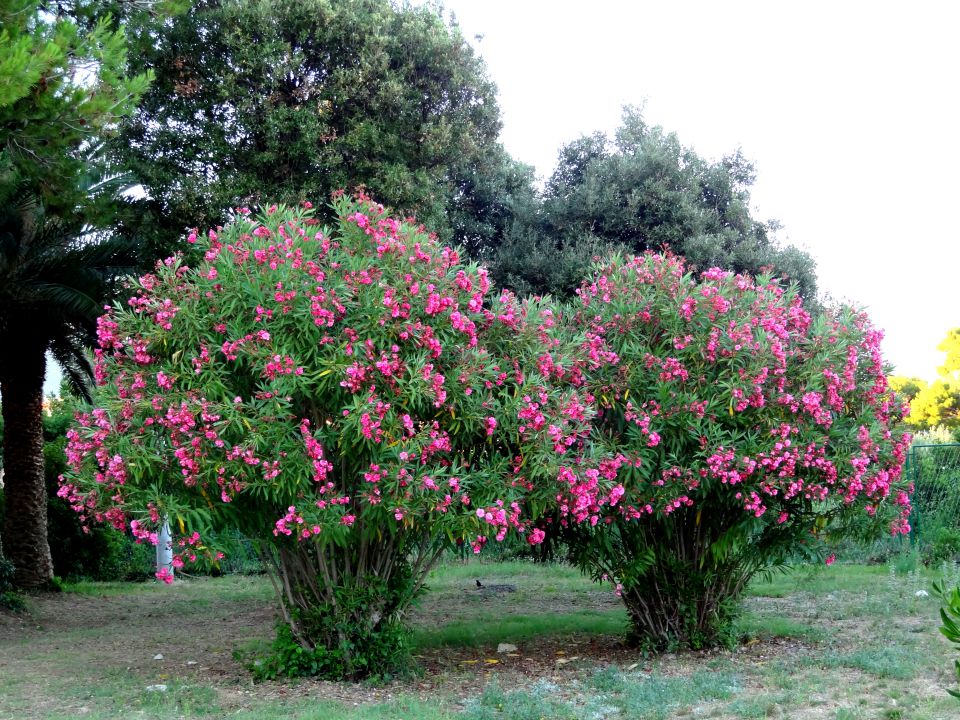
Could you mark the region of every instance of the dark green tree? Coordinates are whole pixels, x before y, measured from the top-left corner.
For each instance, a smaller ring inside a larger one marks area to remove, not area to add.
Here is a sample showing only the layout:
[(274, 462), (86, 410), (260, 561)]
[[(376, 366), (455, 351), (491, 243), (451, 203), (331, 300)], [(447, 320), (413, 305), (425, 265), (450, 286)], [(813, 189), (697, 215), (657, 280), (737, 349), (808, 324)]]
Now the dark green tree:
[(153, 70), (157, 79), (117, 138), (116, 153), (147, 190), (128, 223), (153, 234), (155, 252), (167, 252), (188, 227), (202, 228), (224, 222), (231, 208), (267, 202), (326, 201), (332, 191), (364, 185), (372, 195), (401, 213), (410, 213), (442, 235), (478, 252), (496, 241), (508, 220), (510, 193), (530, 187), (530, 172), (512, 162), (496, 141), (501, 124), (493, 86), (482, 63), (457, 29), (428, 7), (396, 6), (387, 0), (220, 0), (202, 1), (161, 29), (133, 60), (137, 70)]
[(0, 0), (0, 349), (0, 389), (5, 430), (3, 440), (6, 517), (3, 530), (4, 552), (16, 569), (16, 583), (23, 588), (44, 588), (53, 576), (47, 533), (42, 424), (42, 388), (49, 351), (69, 376), (80, 386), (90, 369), (83, 352), (108, 286), (108, 268), (117, 261), (117, 246), (96, 231), (103, 217), (101, 199), (112, 196), (112, 183), (99, 181), (97, 140), (133, 108), (150, 77), (126, 74), (126, 46), (123, 32), (110, 30), (110, 17), (90, 21), (82, 31), (74, 21), (56, 14), (58, 8), (30, 0)]
[(739, 151), (716, 162), (709, 162), (681, 144), (676, 136), (646, 123), (638, 109), (628, 107), (613, 141), (599, 133), (577, 139), (560, 149), (558, 166), (544, 188), (538, 211), (519, 218), (497, 251), (496, 270), (502, 282), (522, 292), (548, 292), (567, 296), (579, 283), (592, 257), (616, 249), (636, 254), (667, 249), (685, 257), (691, 266), (703, 270), (715, 266), (756, 275), (769, 266), (780, 276), (799, 285), (802, 296), (813, 299), (816, 290), (813, 259), (792, 246), (780, 247), (774, 236), (776, 225), (753, 219), (749, 207), (751, 187), (755, 179), (754, 168)]

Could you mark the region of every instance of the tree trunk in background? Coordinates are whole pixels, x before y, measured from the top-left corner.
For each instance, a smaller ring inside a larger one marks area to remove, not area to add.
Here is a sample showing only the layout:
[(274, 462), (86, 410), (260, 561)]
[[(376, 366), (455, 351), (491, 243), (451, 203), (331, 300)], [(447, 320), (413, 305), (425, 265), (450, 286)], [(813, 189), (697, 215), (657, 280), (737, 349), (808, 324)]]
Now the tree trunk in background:
[(53, 577), (53, 569), (47, 534), (47, 498), (44, 473), (42, 411), (45, 357), (43, 343), (11, 342), (10, 334), (5, 334), (0, 362), (0, 390), (4, 423), (3, 456), (6, 515), (3, 533), (4, 552), (16, 569), (15, 583), (23, 589), (42, 589), (48, 587)]

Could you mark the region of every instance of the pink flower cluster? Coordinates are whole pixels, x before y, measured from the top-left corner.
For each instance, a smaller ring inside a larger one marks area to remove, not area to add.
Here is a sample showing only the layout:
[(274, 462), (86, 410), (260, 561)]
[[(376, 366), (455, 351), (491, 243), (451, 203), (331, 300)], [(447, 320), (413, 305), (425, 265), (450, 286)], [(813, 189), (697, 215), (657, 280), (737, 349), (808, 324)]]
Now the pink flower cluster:
[[(486, 270), (460, 262), (459, 255), (416, 226), (388, 217), (383, 208), (363, 196), (338, 199), (339, 227), (334, 233), (319, 232), (309, 211), (280, 209), (258, 219), (245, 216), (212, 234), (191, 236), (205, 257), (195, 270), (172, 258), (135, 282), (129, 306), (108, 311), (97, 324), (96, 370), (101, 407), (81, 415), (68, 435), (67, 468), (60, 492), (83, 517), (129, 527), (138, 539), (154, 542), (160, 511), (171, 500), (201, 509), (214, 526), (244, 514), (246, 528), (260, 527), (266, 539), (345, 543), (358, 531), (449, 533), (477, 550), (513, 531), (536, 546), (560, 523), (601, 527), (614, 522), (683, 522), (719, 497), (736, 512), (778, 525), (857, 506), (898, 533), (908, 530), (910, 488), (901, 471), (909, 438), (899, 432), (900, 405), (885, 387), (879, 334), (860, 311), (832, 310), (814, 324), (799, 297), (768, 278), (754, 279), (713, 268), (695, 278), (677, 257), (653, 254), (611, 262), (582, 286), (571, 308), (493, 291)], [(187, 525), (181, 561), (217, 552), (200, 545)]]
[[(659, 506), (666, 515), (697, 504), (697, 498), (719, 485), (749, 513), (759, 518), (773, 507), (777, 523), (783, 523), (801, 503), (828, 517), (842, 507), (858, 504), (872, 517), (884, 505), (894, 535), (908, 530), (909, 488), (901, 473), (908, 440), (896, 427), (899, 410), (886, 387), (879, 348), (881, 334), (871, 328), (864, 313), (838, 308), (816, 331), (800, 300), (773, 281), (753, 279), (713, 268), (696, 281), (687, 275), (683, 262), (674, 256), (650, 254), (606, 267), (594, 281), (581, 286), (579, 322), (593, 340), (580, 362), (591, 370), (588, 385), (600, 401), (603, 423), (626, 421), (637, 430), (620, 441), (622, 452), (635, 456), (620, 511), (632, 518), (637, 507)], [(863, 407), (857, 444), (851, 445), (846, 429), (835, 429), (839, 418)], [(588, 498), (594, 493), (581, 470), (573, 484), (568, 473), (560, 482), (573, 485)], [(663, 469), (660, 451), (685, 460), (682, 466)], [(633, 361), (625, 362), (627, 342), (634, 344)]]

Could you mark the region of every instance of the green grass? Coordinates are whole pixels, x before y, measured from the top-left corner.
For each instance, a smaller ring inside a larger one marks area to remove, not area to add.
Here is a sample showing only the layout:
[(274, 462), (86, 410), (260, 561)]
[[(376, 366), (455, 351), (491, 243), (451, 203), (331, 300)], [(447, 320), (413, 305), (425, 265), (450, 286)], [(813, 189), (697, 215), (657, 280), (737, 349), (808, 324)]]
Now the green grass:
[(859, 670), (879, 678), (888, 679), (911, 680), (915, 678), (924, 664), (924, 657), (914, 648), (885, 645), (887, 646), (870, 647), (844, 652), (829, 651), (818, 660), (812, 660), (827, 668), (850, 668)]
[(746, 593), (751, 596), (783, 598), (801, 591), (819, 595), (839, 591), (858, 591), (872, 583), (885, 582), (888, 576), (887, 566), (815, 565), (790, 569), (785, 572), (775, 572), (767, 579), (759, 577), (750, 584)]
[(606, 693), (613, 692), (622, 692), (626, 684), (625, 676), (614, 665), (601, 668), (597, 668), (592, 675), (586, 682), (587, 686), (595, 690)]
[[(428, 579), (429, 590), (412, 614), (413, 652), (425, 659), (426, 674), (389, 685), (372, 701), (368, 690), (311, 682), (254, 685), (242, 667), (230, 664), (231, 650), (268, 644), (272, 635), (273, 591), (266, 577), (242, 576), (188, 580), (169, 587), (153, 583), (72, 583), (58, 597), (34, 599), (29, 623), (19, 632), (0, 631), (0, 716), (30, 720), (128, 720), (198, 720), (202, 718), (320, 720), (539, 720), (543, 718), (617, 720), (708, 717), (714, 720), (795, 716), (819, 707), (820, 717), (848, 720), (899, 717), (915, 720), (948, 720), (960, 716), (960, 704), (938, 688), (948, 684), (952, 658), (937, 631), (936, 602), (913, 596), (913, 584), (927, 582), (932, 573), (890, 576), (888, 567), (837, 566), (800, 568), (751, 583), (736, 629), (749, 644), (732, 652), (686, 653), (651, 656), (622, 649), (608, 638), (624, 633), (627, 613), (604, 589), (570, 567), (514, 561), (495, 564), (475, 561), (440, 565)], [(457, 650), (491, 652), (500, 641), (519, 645), (519, 656), (494, 665), (459, 663)], [(579, 662), (560, 664), (542, 643), (578, 642)], [(515, 584), (516, 593), (477, 593), (475, 578), (487, 585)], [(213, 666), (209, 671), (185, 667), (188, 657)], [(167, 692), (147, 692), (147, 685), (167, 684)], [(159, 648), (168, 660), (151, 662)], [(598, 635), (607, 638), (601, 643), (581, 642)], [(124, 651), (104, 654), (103, 647), (120, 647)], [(70, 619), (71, 603), (82, 614)], [(609, 659), (596, 648), (611, 647)]]
[(106, 710), (85, 711), (55, 715), (56, 720), (125, 720), (132, 717), (150, 720), (216, 718), (228, 717), (232, 720), (451, 720), (456, 717), (445, 706), (421, 701), (414, 698), (403, 697), (384, 703), (374, 703), (357, 706), (349, 705), (329, 700), (302, 699), (265, 702), (255, 709), (229, 713), (215, 705), (204, 706), (185, 701), (183, 694), (169, 689), (167, 693), (144, 693), (144, 697), (134, 698), (127, 706)]
[(638, 679), (628, 678), (619, 694), (612, 698), (613, 702), (620, 707), (624, 718), (649, 718), (653, 720), (665, 720), (676, 716), (682, 710), (706, 701), (729, 699), (740, 691), (740, 682), (737, 677), (726, 673), (704, 672), (696, 672), (688, 677), (662, 677), (654, 676)]
[(747, 719), (773, 717), (781, 713), (783, 708), (789, 701), (789, 696), (781, 694), (781, 695), (760, 694), (755, 696), (745, 697), (733, 701), (726, 706), (726, 711), (738, 718)]
[[(163, 718), (172, 716), (179, 717), (207, 717), (221, 713), (222, 709), (217, 702), (217, 691), (211, 687), (186, 684), (178, 681), (162, 683), (167, 686), (167, 691), (148, 690), (146, 685), (128, 689), (123, 695), (109, 694), (101, 689), (100, 697), (108, 704), (112, 703), (117, 714), (140, 710), (148, 716)], [(95, 699), (97, 695), (92, 694), (86, 699)]]
[(835, 720), (863, 720), (865, 717), (859, 709), (841, 708), (837, 710)]
[(573, 705), (555, 696), (554, 687), (547, 683), (540, 682), (529, 690), (519, 690), (508, 692), (502, 691), (497, 683), (491, 683), (486, 687), (479, 699), (468, 703), (462, 715), (463, 720), (538, 720), (542, 718), (561, 720), (577, 718), (576, 710)]
[[(781, 598), (800, 593), (808, 593), (814, 595), (825, 595), (830, 593), (843, 592), (861, 593), (865, 591), (882, 592), (889, 583), (890, 572), (888, 565), (865, 566), (859, 565), (835, 564), (829, 567), (824, 565), (802, 566), (790, 569), (785, 572), (775, 572), (768, 578), (759, 577), (750, 584), (747, 590), (747, 596)], [(939, 570), (923, 568), (920, 573), (920, 579), (924, 587), (928, 587), (931, 581), (939, 576)], [(906, 581), (906, 574), (899, 571), (897, 575), (899, 581)]]
[(205, 607), (212, 603), (219, 604), (225, 602), (245, 602), (253, 600), (267, 600), (273, 597), (273, 591), (268, 579), (264, 576), (232, 575), (218, 578), (202, 577), (182, 580), (169, 587), (153, 581), (139, 583), (79, 581), (63, 584), (63, 591), (68, 593), (100, 598), (140, 596), (167, 599), (171, 598)]
[(133, 583), (119, 582), (96, 582), (83, 580), (74, 582), (64, 582), (62, 588), (64, 592), (94, 597), (109, 597), (128, 596), (136, 594), (148, 594), (160, 592), (161, 588), (154, 582)]
[(245, 711), (230, 715), (231, 719), (242, 720), (446, 720), (455, 717), (444, 706), (434, 702), (424, 702), (410, 697), (402, 697), (385, 703), (375, 703), (357, 706), (347, 706), (337, 702), (310, 699), (292, 702), (286, 701), (271, 703), (255, 710)]
[(668, 720), (701, 703), (729, 699), (740, 691), (739, 682), (736, 677), (722, 673), (695, 673), (689, 677), (642, 677), (621, 675), (615, 671), (601, 670), (585, 683), (587, 688), (602, 691), (602, 696), (567, 691), (548, 681), (540, 680), (527, 690), (503, 691), (495, 682), (488, 685), (481, 696), (467, 704), (461, 720), (540, 720), (548, 718), (561, 720), (599, 717), (642, 718), (649, 720)]
[(602, 587), (594, 583), (577, 569), (567, 565), (552, 563), (547, 564), (524, 561), (509, 561), (498, 563), (471, 561), (464, 563), (448, 561), (440, 565), (431, 572), (426, 583), (429, 588), (440, 591), (472, 586), (477, 579), (488, 585), (502, 583), (515, 583), (521, 588), (535, 587), (539, 591), (550, 593), (596, 589)]
[(785, 638), (798, 639), (813, 642), (823, 641), (827, 636), (826, 632), (821, 628), (787, 617), (772, 615), (759, 615), (755, 613), (745, 612), (738, 618), (736, 626), (739, 635), (748, 639), (754, 639), (765, 640), (775, 638)]
[(441, 647), (481, 647), (494, 646), (501, 642), (517, 644), (553, 636), (579, 634), (600, 635), (623, 634), (627, 626), (627, 617), (625, 611), (618, 609), (610, 612), (585, 611), (574, 614), (553, 615), (481, 616), (471, 620), (429, 629), (423, 628), (414, 631), (414, 645), (420, 650)]

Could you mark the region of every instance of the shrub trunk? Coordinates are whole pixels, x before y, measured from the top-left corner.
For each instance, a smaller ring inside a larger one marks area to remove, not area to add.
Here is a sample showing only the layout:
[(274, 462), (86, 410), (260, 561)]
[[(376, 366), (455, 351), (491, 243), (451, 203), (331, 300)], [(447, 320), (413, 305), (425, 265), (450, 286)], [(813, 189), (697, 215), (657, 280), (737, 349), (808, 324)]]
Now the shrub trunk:
[(620, 592), (630, 618), (631, 628), (629, 640), (633, 644), (661, 650), (679, 647), (701, 648), (720, 645), (728, 646), (735, 640), (732, 630), (732, 622), (735, 618), (738, 599), (747, 580), (743, 568), (700, 567), (696, 562), (679, 563), (666, 558), (655, 562), (632, 583)]
[(593, 529), (587, 534), (579, 530), (571, 545), (571, 560), (595, 578), (612, 580), (620, 584), (619, 593), (627, 609), (631, 624), (630, 642), (660, 651), (680, 647), (699, 648), (731, 644), (734, 640), (732, 625), (742, 591), (765, 559), (760, 538), (749, 539), (742, 509), (734, 508), (727, 512), (711, 509), (711, 521), (694, 508), (683, 508), (664, 518), (649, 517), (638, 520), (618, 519), (604, 529)]
[(355, 541), (343, 546), (311, 539), (301, 543), (264, 546), (262, 552), (281, 603), (284, 622), (271, 660), (273, 673), (287, 675), (318, 675), (339, 679), (389, 675), (402, 670), (409, 661), (408, 635), (404, 623), (405, 612), (420, 589), (427, 574), (440, 558), (442, 546), (427, 536), (414, 538), (400, 534), (378, 538), (357, 530)]

